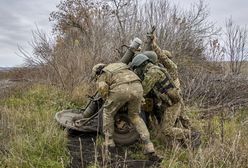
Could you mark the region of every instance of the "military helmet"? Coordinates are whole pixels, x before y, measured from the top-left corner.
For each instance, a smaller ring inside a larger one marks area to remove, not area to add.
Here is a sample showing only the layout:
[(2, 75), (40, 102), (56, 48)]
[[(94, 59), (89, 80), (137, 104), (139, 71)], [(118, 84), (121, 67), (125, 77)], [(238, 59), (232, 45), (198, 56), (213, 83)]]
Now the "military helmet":
[(145, 55), (141, 53), (142, 54), (137, 54), (133, 59), (131, 63), (131, 67), (134, 67), (132, 68), (137, 67), (144, 63), (146, 61), (150, 59)]
[(143, 54), (146, 55), (153, 64), (157, 64), (158, 60), (158, 58), (157, 54), (153, 51), (144, 51)]
[(167, 50), (162, 50), (163, 54), (167, 56), (167, 57), (171, 59), (173, 57), (171, 52)]
[(106, 65), (107, 64), (99, 63), (95, 65), (94, 65), (92, 69), (92, 76), (91, 74), (92, 78), (94, 78), (99, 75), (101, 74), (102, 70)]

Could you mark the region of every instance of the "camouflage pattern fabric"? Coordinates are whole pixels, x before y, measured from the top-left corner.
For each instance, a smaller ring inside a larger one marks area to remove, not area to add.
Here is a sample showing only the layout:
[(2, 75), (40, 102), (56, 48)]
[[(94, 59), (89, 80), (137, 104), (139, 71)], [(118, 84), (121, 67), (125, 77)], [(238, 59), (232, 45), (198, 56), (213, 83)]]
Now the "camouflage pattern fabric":
[[(179, 94), (178, 90), (174, 85), (172, 80), (170, 80), (170, 77), (166, 70), (166, 69), (159, 67), (151, 63), (148, 63), (145, 68), (144, 71), (144, 78), (142, 82), (142, 84), (144, 91), (144, 95), (146, 96), (150, 91), (154, 91), (157, 97), (158, 98), (162, 99), (164, 102), (168, 100), (168, 98), (172, 101), (174, 101), (170, 103), (172, 106), (172, 103), (175, 102), (175, 103), (179, 101)], [(163, 85), (161, 85), (162, 88), (157, 87), (159, 83), (163, 83)], [(163, 87), (166, 87), (170, 85), (172, 85), (172, 86), (165, 89), (165, 91)], [(167, 80), (166, 82), (166, 78), (168, 78)], [(167, 93), (162, 93), (165, 92)]]
[[(175, 85), (178, 89), (180, 94), (181, 94), (180, 83), (178, 72), (178, 69), (176, 64), (171, 60), (169, 54), (168, 56), (169, 51), (167, 52), (165, 52), (162, 50), (160, 48), (156, 43), (154, 39), (152, 43), (152, 48), (158, 56), (158, 59), (161, 64), (166, 68), (168, 72), (171, 76), (173, 80)], [(182, 96), (180, 96), (181, 107), (180, 120), (182, 125), (186, 128), (190, 128), (191, 126), (189, 118), (186, 113), (185, 110), (184, 106), (184, 102)]]
[(179, 102), (177, 103), (176, 103), (171, 106), (167, 107), (162, 118), (161, 129), (162, 129), (162, 133), (175, 139), (181, 140), (182, 139), (187, 139), (189, 138), (191, 133), (190, 129), (189, 129), (182, 127), (176, 127), (175, 125), (179, 116), (181, 115), (181, 103)]
[(158, 57), (159, 62), (166, 68), (168, 72), (171, 76), (174, 81), (176, 87), (179, 88), (180, 88), (180, 83), (179, 78), (177, 65), (167, 56), (165, 52), (162, 51), (164, 50), (161, 50), (159, 46), (154, 42), (152, 44), (152, 49), (154, 50)]
[[(189, 129), (175, 127), (176, 122), (179, 117), (181, 114), (182, 108), (181, 97), (179, 91), (176, 87), (172, 87), (168, 89), (166, 93), (162, 93), (156, 88), (156, 84), (164, 81), (166, 75), (164, 69), (162, 72), (161, 67), (156, 66), (150, 63), (146, 65), (144, 73), (144, 80), (142, 81), (142, 85), (144, 89), (144, 96), (145, 96), (151, 91), (153, 91), (156, 95), (156, 97), (162, 100), (162, 106), (166, 106), (165, 110), (164, 110), (161, 124), (162, 132), (166, 135), (170, 136), (176, 139), (184, 139), (184, 137), (189, 137), (190, 133)], [(169, 105), (167, 100), (168, 98), (171, 102)]]
[(150, 135), (148, 130), (143, 120), (139, 115), (142, 101), (144, 100), (143, 95), (143, 89), (139, 77), (135, 73), (131, 71), (126, 68), (120, 68), (122, 65), (119, 63), (114, 63), (109, 65), (104, 68), (104, 73), (99, 77), (97, 81), (98, 85), (98, 89), (100, 89), (100, 83), (104, 83), (107, 84), (109, 89), (104, 89), (104, 91), (108, 91), (108, 93), (105, 93), (99, 90), (100, 94), (103, 95), (106, 100), (103, 106), (104, 107), (103, 112), (103, 130), (105, 135), (105, 139), (112, 139), (114, 131), (114, 117), (118, 110), (122, 107), (127, 104), (128, 114), (131, 120), (144, 143), (149, 145), (149, 149), (145, 149), (149, 152), (154, 152), (153, 144), (151, 145)]
[(134, 73), (131, 71), (127, 69), (129, 68), (126, 64), (122, 63), (112, 63), (114, 64), (110, 64), (103, 69), (103, 73), (99, 76), (98, 77), (96, 84), (99, 93), (103, 99), (105, 99), (107, 98), (110, 91), (110, 90), (119, 85), (136, 81), (140, 81), (139, 77)]

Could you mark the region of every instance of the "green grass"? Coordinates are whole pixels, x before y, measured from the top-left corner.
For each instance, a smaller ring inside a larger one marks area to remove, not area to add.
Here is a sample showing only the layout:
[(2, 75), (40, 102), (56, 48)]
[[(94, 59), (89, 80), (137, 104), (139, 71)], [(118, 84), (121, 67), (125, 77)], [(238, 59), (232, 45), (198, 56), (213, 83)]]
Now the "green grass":
[[(50, 167), (53, 168), (57, 168), (66, 167), (69, 162), (68, 152), (66, 148), (66, 138), (65, 133), (57, 124), (54, 119), (55, 112), (67, 108), (75, 107), (69, 100), (66, 94), (52, 87), (43, 86), (39, 85), (40, 86), (34, 86), (28, 90), (20, 91), (8, 98), (0, 101), (1, 107), (8, 119), (8, 125), (10, 133), (3, 139), (0, 142), (9, 142), (1, 145), (6, 146), (7, 152), (5, 153), (1, 153), (0, 165), (3, 167), (14, 168), (18, 167), (23, 168), (33, 167), (46, 168)], [(6, 126), (0, 129), (7, 129)]]
[[(248, 137), (248, 110), (244, 109), (236, 112), (236, 115), (230, 117), (227, 111), (224, 115), (224, 120), (222, 120), (221, 115), (216, 115), (211, 118), (203, 119), (199, 119), (199, 114), (195, 108), (188, 108), (189, 115), (192, 120), (192, 125), (196, 128), (201, 132), (202, 136), (202, 143), (199, 148), (194, 150), (190, 149), (182, 148), (178, 146), (175, 146), (170, 149), (166, 148), (162, 142), (156, 139), (156, 130), (150, 131), (152, 140), (153, 141), (158, 154), (164, 157), (161, 167), (172, 168), (210, 168), (214, 167), (219, 168), (238, 168), (242, 167), (246, 168), (248, 164), (248, 152), (248, 143), (247, 145)], [(143, 145), (138, 143), (139, 144), (132, 145), (126, 148), (128, 156), (134, 159), (143, 160), (148, 158), (142, 152)], [(222, 132), (223, 134), (223, 140), (222, 137)]]
[[(162, 163), (162, 167), (181, 168), (188, 168), (217, 167), (230, 168), (247, 167), (248, 163), (248, 152), (248, 143), (247, 145), (248, 137), (248, 112), (247, 108), (237, 112), (235, 116), (230, 118), (228, 115), (225, 115), (225, 119), (222, 126), (222, 120), (220, 116), (215, 116), (209, 119), (197, 119), (197, 114), (192, 111), (189, 115), (190, 115), (193, 122), (194, 127), (201, 131), (202, 137), (202, 143), (199, 149), (196, 150), (184, 149), (176, 146), (171, 149), (166, 149), (162, 147), (157, 144), (156, 145), (159, 153), (163, 155), (165, 159), (164, 159)], [(221, 135), (223, 131), (223, 140)]]
[[(12, 96), (5, 99), (0, 100), (0, 109), (1, 113), (0, 118), (0, 167), (17, 168), (56, 168), (67, 167), (70, 160), (68, 151), (66, 147), (66, 134), (58, 125), (54, 119), (55, 113), (63, 109), (74, 108), (78, 106), (78, 101), (72, 100), (72, 96), (53, 87), (40, 85), (36, 85), (28, 89), (15, 92)], [(188, 108), (190, 118), (192, 119), (194, 127), (201, 131), (202, 135), (202, 144), (198, 150), (193, 150), (182, 148), (176, 146), (171, 149), (166, 149), (162, 143), (155, 139), (154, 131), (151, 131), (152, 138), (158, 153), (164, 157), (161, 167), (182, 168), (186, 168), (191, 167), (195, 168), (216, 167), (230, 168), (237, 167), (247, 167), (248, 163), (248, 110), (244, 109), (237, 112), (234, 116), (226, 115), (222, 127), (222, 122), (221, 117), (217, 115), (208, 119), (199, 119), (198, 115), (197, 108)], [(128, 147), (132, 151), (127, 151), (128, 156), (138, 159), (146, 159), (142, 151), (143, 145), (133, 145)], [(103, 139), (101, 136), (95, 144), (102, 145)], [(96, 166), (92, 163), (91, 167)], [(79, 104), (85, 101), (81, 100)]]

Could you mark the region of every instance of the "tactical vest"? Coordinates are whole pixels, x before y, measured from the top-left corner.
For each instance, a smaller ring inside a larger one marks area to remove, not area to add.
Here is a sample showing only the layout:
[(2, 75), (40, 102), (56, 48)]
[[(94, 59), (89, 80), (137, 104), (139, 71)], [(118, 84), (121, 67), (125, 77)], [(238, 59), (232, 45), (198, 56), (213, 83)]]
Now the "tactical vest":
[(174, 90), (176, 89), (175, 85), (172, 79), (166, 69), (155, 65), (151, 65), (153, 66), (150, 66), (150, 68), (154, 68), (159, 70), (159, 71), (163, 73), (163, 78), (155, 84), (154, 89), (153, 89), (155, 94), (164, 101), (168, 103), (169, 104), (171, 104), (172, 99), (174, 99), (175, 98), (170, 96), (172, 95), (168, 94), (169, 91)]
[(114, 63), (110, 64), (103, 69), (103, 72), (107, 73), (108, 78), (107, 83), (109, 84), (110, 88), (111, 89), (119, 85), (133, 82), (138, 81), (140, 81), (139, 77), (133, 72), (129, 70), (129, 68), (126, 64), (122, 63)]
[(162, 89), (161, 93), (167, 93), (169, 89), (174, 88), (175, 88), (175, 85), (173, 80), (168, 72), (165, 68), (161, 68), (160, 66), (160, 69), (164, 74), (165, 75), (164, 80), (163, 80), (158, 84), (158, 88), (160, 87)]
[[(178, 77), (175, 78), (174, 81), (171, 75), (170, 75), (172, 80), (172, 79), (176, 88), (180, 89), (180, 81)], [(164, 65), (160, 63), (158, 63), (158, 66), (162, 68), (165, 68)], [(170, 73), (167, 70), (168, 74)], [(174, 74), (175, 75), (175, 74)], [(178, 75), (177, 75), (178, 76)]]

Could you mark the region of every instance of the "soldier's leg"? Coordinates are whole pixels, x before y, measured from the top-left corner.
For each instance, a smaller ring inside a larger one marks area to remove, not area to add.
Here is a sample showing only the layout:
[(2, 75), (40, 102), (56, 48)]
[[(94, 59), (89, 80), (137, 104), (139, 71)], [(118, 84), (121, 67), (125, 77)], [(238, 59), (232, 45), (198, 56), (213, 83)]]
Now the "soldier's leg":
[(189, 118), (186, 113), (185, 109), (185, 105), (182, 97), (180, 93), (180, 100), (181, 106), (181, 110), (179, 118), (179, 120), (184, 128), (190, 129), (191, 127), (191, 123)]
[(163, 110), (161, 106), (161, 100), (160, 100), (157, 98), (152, 99), (154, 100), (153, 109), (153, 113), (156, 118), (156, 119), (159, 125), (161, 123), (162, 119)]
[(175, 127), (175, 125), (176, 121), (180, 114), (181, 108), (181, 103), (179, 102), (167, 108), (165, 112), (164, 113), (162, 125), (161, 125), (163, 133), (167, 136), (171, 137), (175, 139), (183, 139), (188, 138), (190, 134), (190, 130), (182, 128), (179, 128)]
[(103, 106), (104, 107), (103, 112), (103, 130), (105, 137), (106, 143), (110, 145), (114, 145), (113, 137), (114, 131), (114, 117), (116, 113), (125, 103), (125, 101), (122, 101), (118, 99), (121, 97), (119, 94), (113, 93), (114, 94), (110, 94), (108, 98), (105, 102)]
[(142, 101), (143, 97), (143, 90), (141, 85), (139, 86), (140, 85), (135, 86), (134, 84), (133, 89), (134, 89), (133, 93), (130, 95), (130, 99), (128, 102), (128, 113), (131, 120), (145, 145), (145, 153), (153, 153), (155, 152), (153, 144), (150, 139), (150, 134), (143, 119), (139, 116)]
[(186, 114), (185, 110), (183, 110), (179, 117), (179, 120), (184, 128), (190, 129), (191, 127), (191, 123), (189, 118)]

